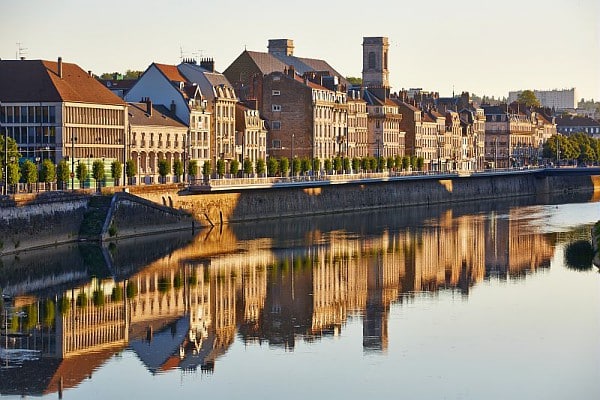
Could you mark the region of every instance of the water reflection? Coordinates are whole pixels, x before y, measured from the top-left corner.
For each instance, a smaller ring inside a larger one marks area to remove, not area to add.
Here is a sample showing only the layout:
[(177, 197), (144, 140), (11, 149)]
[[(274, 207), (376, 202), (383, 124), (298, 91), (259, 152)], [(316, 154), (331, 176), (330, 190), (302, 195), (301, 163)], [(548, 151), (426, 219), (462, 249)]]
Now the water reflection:
[(453, 291), (467, 297), (472, 287), (485, 279), (517, 279), (549, 266), (559, 234), (541, 232), (539, 222), (530, 215), (547, 212), (543, 207), (519, 207), (512, 204), (482, 203), (473, 206), (400, 209), (356, 214), (227, 227), (200, 232), (194, 238), (180, 234), (123, 241), (106, 247), (71, 246), (3, 261), (0, 284), (4, 290), (0, 380), (0, 393), (36, 395), (63, 391), (92, 376), (93, 371), (124, 349), (131, 349), (153, 375), (175, 369), (213, 371), (220, 356), (226, 353), (237, 337), (246, 344), (261, 343), (293, 351), (298, 340), (308, 342), (342, 333), (348, 318), (362, 318), (362, 347), (365, 352), (385, 353), (388, 346), (388, 321), (391, 304), (407, 301), (421, 292)]

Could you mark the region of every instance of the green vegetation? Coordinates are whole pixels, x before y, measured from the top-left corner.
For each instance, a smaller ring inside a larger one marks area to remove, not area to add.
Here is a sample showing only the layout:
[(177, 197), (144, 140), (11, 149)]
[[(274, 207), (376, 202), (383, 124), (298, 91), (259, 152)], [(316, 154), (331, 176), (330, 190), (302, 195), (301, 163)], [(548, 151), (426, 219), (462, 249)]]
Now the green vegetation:
[(219, 178), (223, 178), (225, 174), (226, 165), (224, 160), (222, 159), (218, 159), (220, 160), (217, 160), (216, 170), (219, 177)]
[(96, 184), (96, 189), (99, 190), (105, 178), (105, 166), (103, 161), (98, 159), (93, 162), (92, 169), (92, 175), (95, 180)]
[(179, 183), (184, 171), (183, 164), (183, 163), (180, 159), (175, 159), (173, 162), (172, 170), (177, 182)]
[(594, 255), (593, 249), (589, 241), (585, 240), (578, 240), (567, 245), (565, 252), (565, 263), (568, 268), (581, 271), (592, 269), (592, 262)]
[(122, 165), (120, 161), (118, 160), (114, 160), (111, 164), (111, 175), (114, 181), (114, 185), (116, 186), (118, 185), (122, 175)]
[(540, 107), (540, 102), (537, 98), (532, 90), (524, 90), (518, 95), (517, 100), (520, 103), (524, 104), (529, 107)]
[(128, 159), (126, 162), (126, 167), (125, 169), (126, 175), (129, 181), (129, 185), (133, 183), (133, 179), (136, 175), (137, 168), (136, 161), (132, 159)]
[(207, 161), (204, 162), (202, 168), (202, 173), (205, 178), (209, 177), (212, 171), (211, 162), (207, 160)]
[(76, 169), (76, 176), (79, 181), (80, 187), (81, 188), (83, 188), (88, 175), (87, 166), (83, 163), (78, 163)]
[(67, 184), (70, 178), (70, 170), (66, 160), (62, 159), (58, 164), (56, 170), (56, 178), (58, 185), (59, 189), (65, 190), (67, 188)]
[(158, 161), (158, 170), (160, 178), (161, 183), (166, 183), (166, 177), (171, 169), (169, 161), (163, 158)]
[(198, 164), (197, 160), (189, 160), (188, 163), (188, 176), (194, 178), (198, 175)]
[(50, 159), (45, 159), (42, 164), (39, 175), (39, 181), (44, 183), (47, 189), (49, 189), (49, 184), (56, 181), (56, 168)]
[(276, 176), (279, 171), (279, 164), (278, 160), (273, 157), (269, 157), (267, 161), (267, 172), (268, 176), (272, 176), (270, 177)]
[(248, 176), (253, 173), (253, 164), (251, 160), (247, 158), (243, 160), (243, 170), (245, 175)]
[(568, 136), (559, 134), (551, 136), (543, 146), (543, 157), (552, 160), (556, 162), (558, 157), (561, 161), (568, 160), (579, 163), (591, 163), (600, 162), (600, 139), (595, 139), (584, 133), (579, 132)]
[(264, 159), (260, 158), (256, 161), (256, 172), (259, 176), (263, 176), (265, 172), (265, 163)]

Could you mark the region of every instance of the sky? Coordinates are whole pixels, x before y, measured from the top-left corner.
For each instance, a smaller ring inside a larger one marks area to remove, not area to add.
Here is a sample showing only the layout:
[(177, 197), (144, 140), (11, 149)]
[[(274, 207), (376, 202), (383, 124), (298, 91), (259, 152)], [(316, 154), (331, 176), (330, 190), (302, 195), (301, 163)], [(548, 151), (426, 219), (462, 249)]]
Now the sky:
[(540, 90), (576, 88), (577, 98), (600, 100), (600, 2), (596, 0), (505, 0), (501, 2), (428, 0), (420, 1), (379, 0), (374, 2), (356, 1), (290, 1), (254, 0), (246, 2), (226, 0), (203, 1), (179, 0), (102, 0), (38, 0), (18, 1), (4, 2), (0, 16), (0, 59), (16, 59), (21, 47), (26, 58), (56, 60), (58, 56), (98, 75), (107, 72), (124, 72), (128, 69), (144, 70), (153, 62), (176, 64), (184, 57), (212, 57), (218, 71), (224, 71), (245, 49), (266, 52), (269, 39), (293, 39), (297, 56), (324, 59), (343, 75), (360, 77), (362, 69), (362, 39), (367, 36), (387, 36), (390, 42), (389, 66), (392, 91), (411, 88), (421, 88), (447, 96), (464, 91), (503, 98), (511, 90), (535, 89)]

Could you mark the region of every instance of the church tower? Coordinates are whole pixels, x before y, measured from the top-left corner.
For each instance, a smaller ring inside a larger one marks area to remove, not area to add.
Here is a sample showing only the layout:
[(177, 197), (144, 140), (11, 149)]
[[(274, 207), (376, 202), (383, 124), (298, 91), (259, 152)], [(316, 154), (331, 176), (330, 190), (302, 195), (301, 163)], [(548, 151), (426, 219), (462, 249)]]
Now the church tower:
[(390, 89), (389, 79), (388, 60), (389, 41), (387, 37), (363, 37), (363, 59), (362, 82), (362, 86), (381, 99), (384, 100), (389, 97)]

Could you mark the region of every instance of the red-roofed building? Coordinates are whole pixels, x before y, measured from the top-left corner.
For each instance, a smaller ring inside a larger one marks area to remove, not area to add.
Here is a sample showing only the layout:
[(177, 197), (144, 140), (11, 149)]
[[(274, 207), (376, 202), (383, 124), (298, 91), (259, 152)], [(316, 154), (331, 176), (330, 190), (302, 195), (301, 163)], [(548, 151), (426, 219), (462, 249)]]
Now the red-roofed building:
[(76, 163), (81, 163), (90, 164), (96, 159), (104, 159), (109, 178), (110, 163), (115, 160), (125, 163), (126, 131), (128, 120), (127, 107), (126, 103), (95, 79), (91, 72), (86, 72), (75, 64), (63, 62), (59, 57), (57, 62), (38, 60), (0, 60), (0, 134), (7, 135), (15, 140), (22, 157), (39, 163), (46, 158), (56, 162), (69, 157), (69, 165), (74, 168)]

